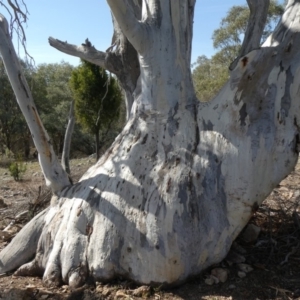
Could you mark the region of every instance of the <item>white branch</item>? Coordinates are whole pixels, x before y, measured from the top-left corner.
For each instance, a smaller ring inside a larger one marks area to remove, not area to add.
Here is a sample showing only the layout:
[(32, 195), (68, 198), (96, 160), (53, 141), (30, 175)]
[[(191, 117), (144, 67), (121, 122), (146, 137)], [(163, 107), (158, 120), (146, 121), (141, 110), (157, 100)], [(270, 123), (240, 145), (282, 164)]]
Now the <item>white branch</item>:
[(132, 6), (133, 4), (130, 5), (127, 0), (107, 0), (107, 2), (122, 31), (127, 38), (136, 50), (140, 53), (145, 46), (145, 42), (147, 41), (148, 32), (146, 29), (146, 24), (142, 23), (137, 19)]
[(234, 69), (239, 59), (244, 56), (251, 51), (260, 47), (261, 39), (267, 19), (268, 10), (270, 2), (270, 0), (247, 0), (248, 5), (250, 10), (250, 15), (242, 46), (239, 56), (235, 60), (230, 66), (230, 70)]
[(75, 121), (75, 113), (74, 106), (75, 102), (76, 101), (72, 100), (69, 113), (69, 118), (67, 128), (65, 133), (63, 149), (61, 161), (62, 161), (62, 166), (65, 171), (69, 174), (70, 174), (70, 170), (69, 159), (71, 144), (71, 140), (74, 129)]
[(56, 49), (64, 53), (77, 57), (81, 58), (105, 69), (109, 69), (106, 63), (107, 56), (107, 53), (96, 50), (93, 46), (83, 45), (78, 46), (61, 41), (52, 37), (49, 37), (49, 44)]
[(20, 63), (13, 46), (8, 30), (8, 24), (4, 16), (0, 14), (0, 51), (10, 82), (15, 94), (17, 101), (29, 127), (36, 147), (39, 154), (39, 160), (47, 185), (51, 187), (52, 191), (56, 193), (60, 192), (64, 187), (70, 185), (70, 182), (67, 173), (64, 171), (55, 154), (48, 135), (41, 121), (34, 103), (31, 92), (22, 71)]

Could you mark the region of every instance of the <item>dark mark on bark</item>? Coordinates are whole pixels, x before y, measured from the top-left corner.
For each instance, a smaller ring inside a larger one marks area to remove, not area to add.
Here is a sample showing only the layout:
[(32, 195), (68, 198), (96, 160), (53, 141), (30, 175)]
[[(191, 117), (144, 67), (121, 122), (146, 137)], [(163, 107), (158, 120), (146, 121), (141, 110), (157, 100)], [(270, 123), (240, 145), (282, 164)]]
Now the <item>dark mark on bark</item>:
[(243, 57), (241, 61), (242, 63), (242, 67), (246, 67), (246, 66), (248, 63), (248, 57), (246, 56), (244, 57)]
[(171, 178), (169, 178), (167, 184), (166, 192), (169, 193), (170, 192), (171, 184)]
[(90, 237), (93, 232), (93, 227), (88, 224), (87, 223), (86, 230), (86, 235), (89, 237), (87, 238), (89, 243), (90, 240)]
[(245, 122), (247, 115), (248, 117), (247, 110), (247, 105), (245, 102), (244, 104), (240, 110), (239, 112), (240, 114), (240, 125), (242, 126), (246, 126), (246, 120)]
[(23, 82), (21, 73), (19, 71), (18, 75), (19, 81), (25, 93), (27, 98), (29, 98), (29, 95), (24, 83)]
[(257, 202), (258, 201), (254, 202), (254, 204), (253, 204), (251, 209), (252, 211), (252, 213), (258, 212), (257, 211), (259, 208), (259, 206)]
[(143, 139), (141, 143), (142, 145), (145, 144), (146, 144), (148, 138), (148, 134), (146, 134)]
[(206, 131), (213, 131), (214, 126), (212, 122), (210, 120), (206, 123), (207, 122), (203, 121), (203, 129)]
[(293, 42), (292, 44), (292, 40), (291, 43), (290, 41), (285, 51), (286, 52), (288, 53), (291, 52)]
[(296, 134), (295, 137), (294, 152), (295, 153), (298, 155), (300, 148), (299, 150), (300, 144), (300, 138), (299, 134)]
[(294, 81), (294, 77), (292, 73), (291, 67), (289, 67), (286, 71), (286, 80), (285, 91), (284, 95), (281, 100), (281, 110), (283, 119), (284, 121), (287, 116), (288, 118), (290, 107), (291, 109), (291, 100), (290, 89), (291, 85)]

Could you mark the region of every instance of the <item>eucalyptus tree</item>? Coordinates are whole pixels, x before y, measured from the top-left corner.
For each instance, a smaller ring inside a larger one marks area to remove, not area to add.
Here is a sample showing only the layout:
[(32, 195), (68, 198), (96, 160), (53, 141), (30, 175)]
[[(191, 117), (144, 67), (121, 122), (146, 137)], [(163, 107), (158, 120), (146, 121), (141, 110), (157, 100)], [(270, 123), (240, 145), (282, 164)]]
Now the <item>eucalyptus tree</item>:
[(77, 47), (52, 38), (50, 44), (63, 51), (86, 58), (116, 74), (122, 87), (126, 89), (128, 120), (123, 130), (100, 160), (86, 172), (77, 184), (72, 185), (59, 163), (37, 115), (33, 101), (15, 56), (6, 21), (1, 16), (0, 27), (0, 49), (15, 93), (39, 149), (40, 163), (46, 179), (54, 194), (50, 207), (30, 221), (0, 254), (0, 273), (17, 269), (17, 275), (42, 275), (45, 282), (52, 284), (64, 282), (74, 287), (81, 285), (89, 278), (98, 281), (111, 279), (122, 276), (143, 284), (177, 284), (224, 258), (234, 240), (249, 220), (255, 210), (279, 182), (292, 171), (298, 159), (299, 130), (300, 32), (299, 20), (300, 0), (289, 0), (282, 19), (272, 34), (260, 48), (259, 42), (263, 33), (262, 24), (266, 21), (269, 1), (248, 0), (251, 13), (240, 58), (231, 72), (229, 81), (215, 98), (207, 103), (200, 103), (194, 93), (190, 66), (193, 18), (196, 0), (106, 0), (113, 14), (114, 44), (107, 52), (98, 51), (89, 42)]

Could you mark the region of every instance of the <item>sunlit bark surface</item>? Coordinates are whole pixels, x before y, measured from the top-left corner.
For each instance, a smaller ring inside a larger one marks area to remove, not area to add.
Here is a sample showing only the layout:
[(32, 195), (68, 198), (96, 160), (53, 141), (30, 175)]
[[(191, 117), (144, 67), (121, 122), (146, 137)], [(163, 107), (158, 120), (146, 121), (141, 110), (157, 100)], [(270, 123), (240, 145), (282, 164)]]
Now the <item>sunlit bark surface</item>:
[[(31, 234), (27, 226), (0, 254), (0, 273), (15, 269), (17, 265), (10, 265), (14, 256), (25, 257), (18, 260), (18, 275), (40, 274), (48, 284), (68, 283), (72, 286), (80, 286), (89, 278), (96, 280), (108, 280), (121, 276), (145, 284), (177, 284), (194, 275), (225, 257), (233, 241), (249, 220), (255, 210), (279, 182), (293, 170), (298, 157), (299, 129), (299, 94), (300, 72), (299, 65), (300, 25), (298, 16), (300, 9), (298, 1), (290, 1), (284, 16), (273, 35), (262, 48), (251, 51), (238, 60), (229, 81), (212, 102), (203, 104), (196, 99), (191, 81), (190, 62), (194, 0), (144, 0), (141, 12), (141, 20), (137, 18), (132, 1), (107, 0), (115, 19), (126, 37), (138, 54), (140, 73), (133, 96), (134, 100), (128, 121), (124, 129), (104, 156), (84, 174), (79, 183), (63, 188), (58, 197), (54, 197), (48, 212), (38, 218), (37, 225), (43, 227), (41, 231), (30, 229), (40, 236), (34, 260), (22, 266), (28, 259), (25, 247), (23, 251), (15, 250), (23, 247), (21, 236)], [(253, 1), (259, 6), (261, 2)]]

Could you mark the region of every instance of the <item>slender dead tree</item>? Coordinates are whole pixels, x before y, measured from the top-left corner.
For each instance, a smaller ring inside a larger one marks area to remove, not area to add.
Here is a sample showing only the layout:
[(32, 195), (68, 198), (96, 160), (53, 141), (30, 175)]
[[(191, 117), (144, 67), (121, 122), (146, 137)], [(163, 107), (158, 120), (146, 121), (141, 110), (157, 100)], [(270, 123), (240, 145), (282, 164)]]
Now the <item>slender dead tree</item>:
[(74, 106), (75, 102), (73, 99), (71, 102), (68, 119), (68, 123), (66, 129), (64, 140), (63, 150), (62, 155), (61, 162), (62, 160), (62, 166), (65, 171), (69, 174), (71, 173), (70, 168), (69, 162), (71, 143), (72, 135), (74, 130), (75, 122), (75, 111)]
[[(84, 174), (79, 183), (71, 186), (60, 169), (56, 177), (52, 157), (40, 161), (46, 177), (55, 194), (48, 209), (29, 222), (0, 254), (0, 273), (17, 269), (17, 275), (41, 275), (46, 283), (53, 284), (65, 283), (75, 287), (81, 285), (89, 278), (99, 281), (122, 276), (143, 284), (178, 284), (224, 258), (234, 240), (249, 220), (255, 210), (279, 182), (293, 170), (298, 158), (299, 135), (300, 31), (300, 0), (290, 0), (281, 21), (269, 39), (260, 47), (259, 42), (269, 1), (248, 0), (251, 14), (241, 56), (232, 67), (230, 80), (210, 103), (201, 103), (195, 98), (190, 69), (192, 29), (195, 0), (107, 0), (112, 12), (115, 30), (113, 44), (106, 52), (97, 51), (92, 45), (73, 46), (50, 37), (50, 44), (61, 51), (87, 59), (107, 69), (118, 77), (127, 95), (128, 121), (122, 132), (101, 159)], [(0, 51), (19, 102), (25, 106), (25, 113), (35, 111), (32, 104), (25, 104), (30, 95), (19, 69), (11, 68), (17, 65), (5, 20), (1, 16), (0, 27)], [(48, 150), (43, 133), (33, 133), (36, 143)], [(32, 123), (41, 124), (28, 118), (30, 128)]]

